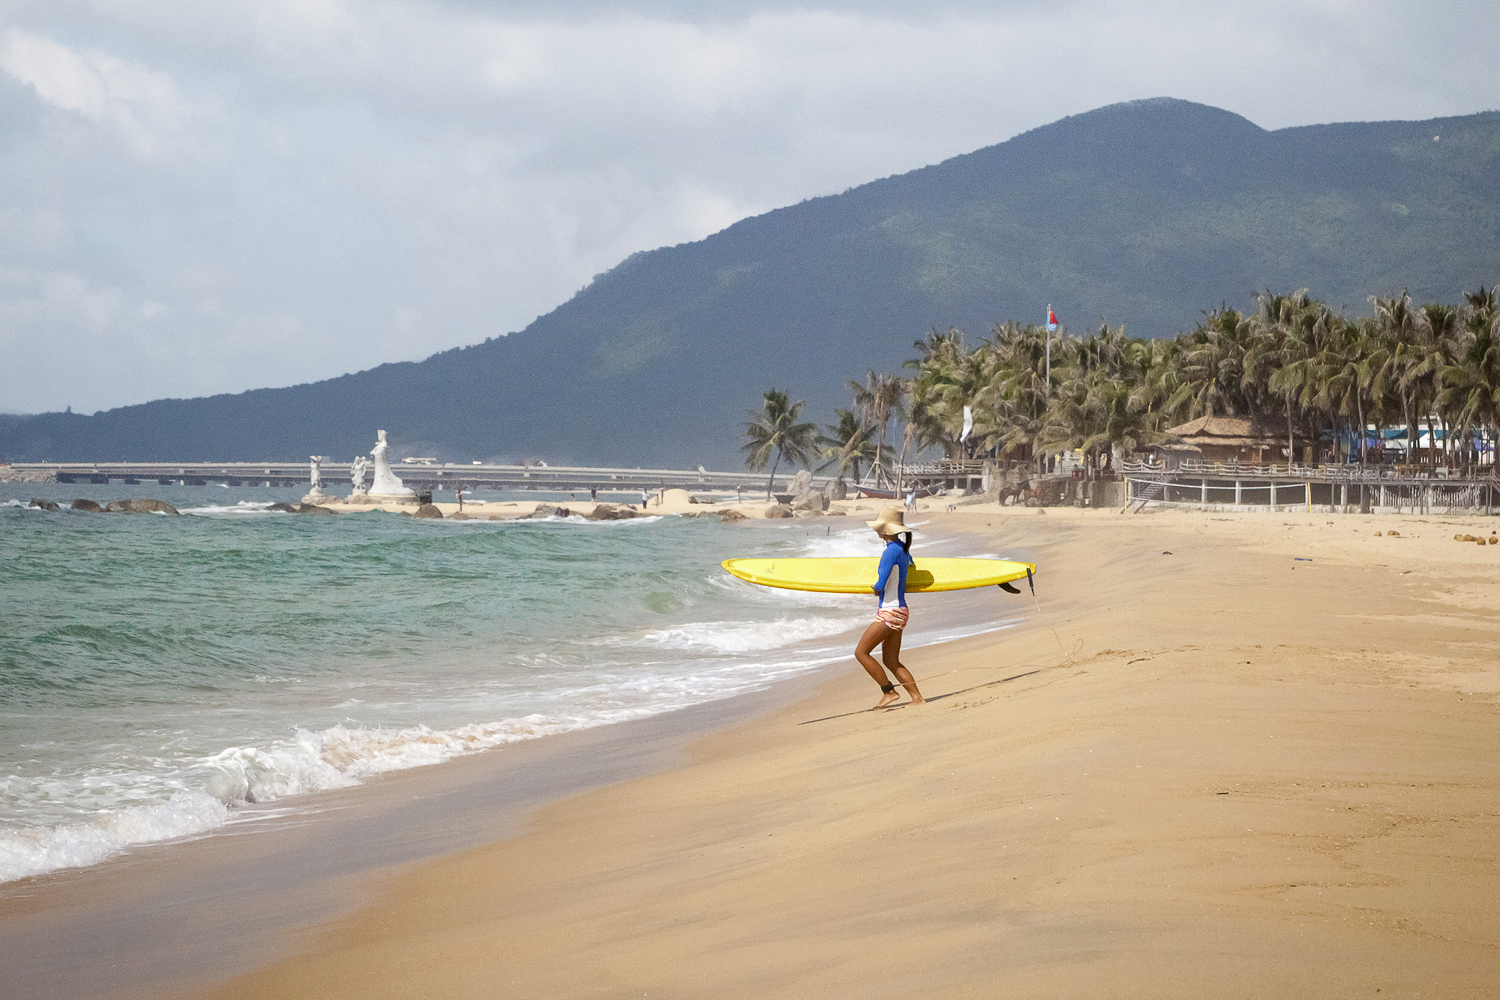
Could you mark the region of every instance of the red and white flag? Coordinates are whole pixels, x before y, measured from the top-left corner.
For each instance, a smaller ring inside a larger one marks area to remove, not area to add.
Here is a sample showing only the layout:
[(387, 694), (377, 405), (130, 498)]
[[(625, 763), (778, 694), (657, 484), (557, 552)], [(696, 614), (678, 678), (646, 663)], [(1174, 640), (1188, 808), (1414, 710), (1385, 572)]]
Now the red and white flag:
[(1046, 328), (1049, 332), (1056, 331), (1059, 325), (1055, 314), (1050, 305), (1048, 306), (1047, 313)]

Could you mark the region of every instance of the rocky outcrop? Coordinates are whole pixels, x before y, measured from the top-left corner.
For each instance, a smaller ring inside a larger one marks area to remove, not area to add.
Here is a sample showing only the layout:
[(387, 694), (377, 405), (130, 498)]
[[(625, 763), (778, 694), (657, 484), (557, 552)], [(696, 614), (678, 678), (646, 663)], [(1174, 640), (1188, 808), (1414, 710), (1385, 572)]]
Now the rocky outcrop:
[(154, 499), (111, 500), (103, 509), (107, 512), (147, 513), (158, 512), (176, 515), (180, 512), (172, 505), (163, 501)]
[(474, 516), (460, 511), (448, 516), (447, 519), (452, 520), (458, 520), (462, 521), (475, 519)]
[(324, 506), (306, 503), (297, 505), (296, 512), (301, 514), (332, 515), (338, 513), (331, 508)]
[(795, 512), (789, 504), (777, 503), (768, 508), (764, 515), (768, 519), (789, 518), (793, 517)]
[(727, 523), (733, 523), (743, 521), (747, 519), (746, 515), (739, 511), (734, 509), (727, 509), (718, 513), (722, 522)]
[(285, 502), (277, 502), (270, 505), (266, 510), (293, 513), (297, 513), (297, 507)]
[(591, 512), (585, 515), (587, 519), (595, 521), (604, 520), (629, 519), (643, 516), (643, 512), (631, 506), (622, 504), (598, 503)]
[(428, 503), (419, 505), (412, 515), (417, 518), (430, 519), (443, 519), (443, 515), (440, 509), (435, 504)]
[(94, 501), (80, 498), (73, 501), (71, 505), (71, 509), (80, 511), (91, 512), (102, 512), (106, 509)]
[(808, 492), (793, 500), (791, 507), (795, 513), (808, 512), (821, 513), (827, 508), (828, 500), (822, 493), (814, 492)]
[(42, 509), (50, 511), (60, 511), (60, 505), (53, 501), (33, 498), (29, 502), (28, 506)]
[(812, 473), (805, 469), (796, 473), (791, 482), (789, 489), (794, 502), (812, 492)]
[(568, 517), (573, 515), (572, 511), (564, 506), (542, 503), (537, 505), (531, 513), (522, 516), (522, 519), (539, 519), (549, 517)]
[(848, 498), (848, 488), (844, 478), (840, 477), (827, 483), (823, 491), (823, 495), (827, 501), (831, 502), (844, 500)]

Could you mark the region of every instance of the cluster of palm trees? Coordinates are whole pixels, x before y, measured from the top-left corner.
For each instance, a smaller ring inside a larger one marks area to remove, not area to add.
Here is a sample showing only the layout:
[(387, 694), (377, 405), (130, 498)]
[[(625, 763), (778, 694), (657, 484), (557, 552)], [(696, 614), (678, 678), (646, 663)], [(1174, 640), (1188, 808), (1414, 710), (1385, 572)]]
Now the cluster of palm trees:
[[(1409, 295), (1371, 299), (1372, 315), (1352, 319), (1302, 290), (1290, 294), (1262, 293), (1250, 314), (1223, 305), (1176, 339), (1136, 339), (1103, 325), (1088, 337), (1050, 334), (1041, 327), (1004, 322), (971, 348), (960, 331), (934, 332), (914, 344), (918, 355), (905, 363), (906, 376), (869, 373), (865, 381), (851, 384), (854, 406), (821, 431), (801, 418), (802, 405), (773, 390), (747, 427), (749, 466), (762, 469), (770, 456), (806, 464), (820, 457), (841, 475), (873, 467), (880, 475), (910, 449), (940, 448), (949, 459), (988, 455), (1043, 464), (1046, 455), (1077, 449), (1092, 469), (1108, 464), (1111, 455), (1136, 453), (1170, 441), (1169, 428), (1204, 415), (1243, 417), (1286, 436), (1288, 456), (1304, 441), (1303, 461), (1366, 462), (1370, 457), (1369, 427), (1404, 427), (1412, 461), (1421, 429), (1427, 430), (1426, 462), (1471, 467), (1500, 440), (1500, 316), (1495, 288), (1481, 288), (1455, 304), (1415, 305)], [(904, 427), (899, 457), (886, 444), (887, 426), (893, 417)]]

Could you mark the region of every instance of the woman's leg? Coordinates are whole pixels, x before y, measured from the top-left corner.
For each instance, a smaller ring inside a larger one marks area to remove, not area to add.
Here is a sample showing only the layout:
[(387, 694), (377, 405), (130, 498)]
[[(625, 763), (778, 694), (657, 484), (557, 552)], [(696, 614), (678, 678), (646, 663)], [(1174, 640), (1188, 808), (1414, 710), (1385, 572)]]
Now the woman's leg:
[(899, 697), (890, 683), (882, 666), (871, 654), (874, 647), (888, 641), (888, 637), (894, 634), (899, 638), (899, 632), (891, 629), (878, 619), (869, 625), (857, 643), (855, 654), (857, 660), (882, 689), (882, 695), (875, 708), (883, 708), (894, 702)]
[(899, 658), (903, 632), (899, 630), (888, 629), (888, 634), (882, 645), (882, 656), (885, 666), (908, 693), (912, 704), (923, 704), (925, 700), (918, 689), (914, 678), (908, 669), (900, 663)]

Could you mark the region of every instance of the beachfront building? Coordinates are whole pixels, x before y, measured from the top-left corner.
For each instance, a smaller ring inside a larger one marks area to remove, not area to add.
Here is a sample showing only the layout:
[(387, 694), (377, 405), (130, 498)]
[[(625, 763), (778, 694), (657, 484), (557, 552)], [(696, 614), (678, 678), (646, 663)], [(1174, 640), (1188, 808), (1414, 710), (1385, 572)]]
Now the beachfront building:
[[(1167, 453), (1196, 458), (1206, 462), (1258, 465), (1287, 462), (1287, 436), (1284, 429), (1278, 430), (1248, 418), (1209, 415), (1166, 429), (1177, 440), (1161, 447)], [(1293, 434), (1294, 447), (1300, 450), (1304, 445), (1303, 437)]]

